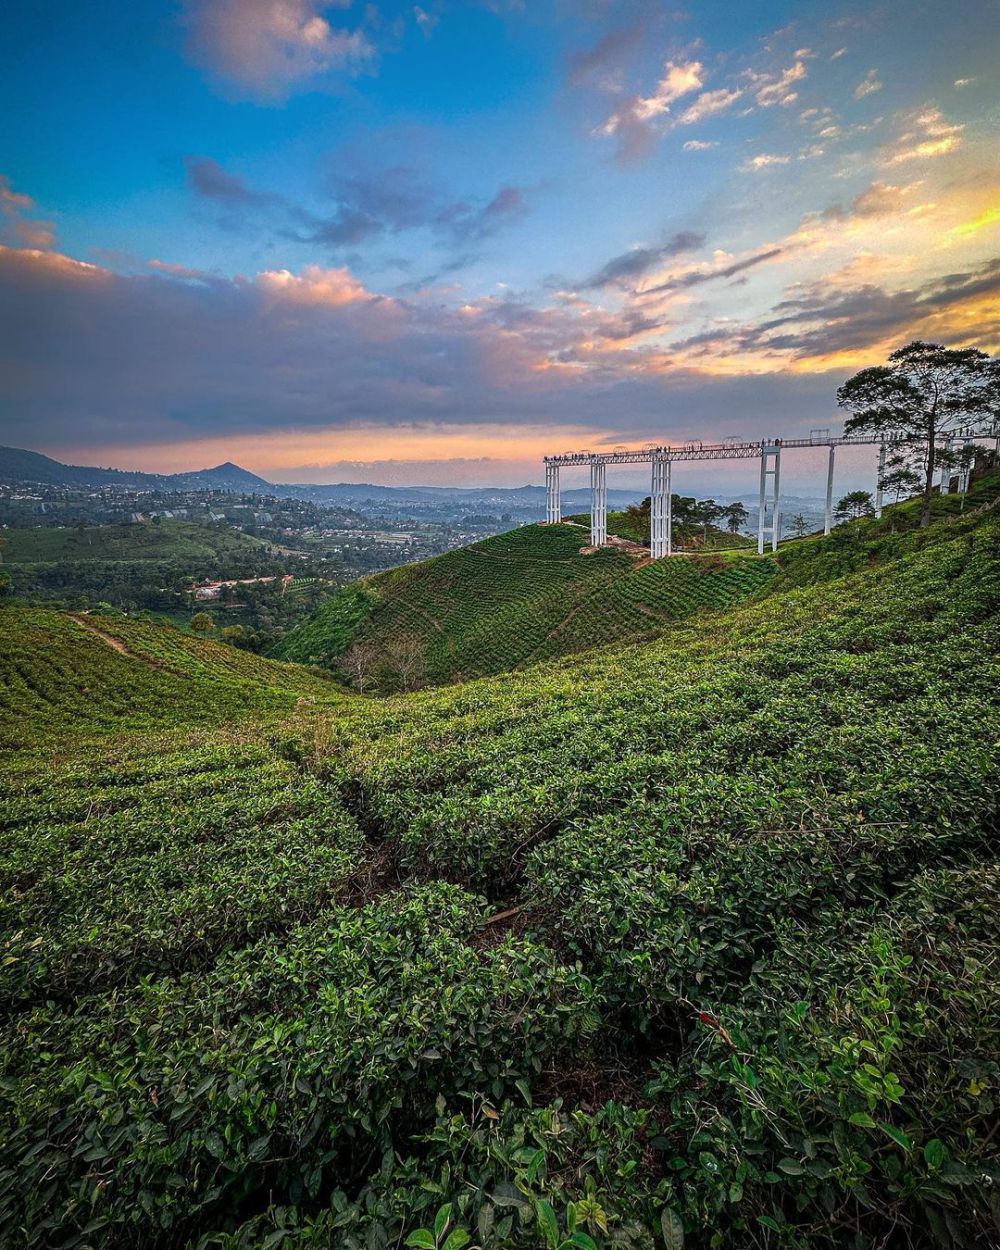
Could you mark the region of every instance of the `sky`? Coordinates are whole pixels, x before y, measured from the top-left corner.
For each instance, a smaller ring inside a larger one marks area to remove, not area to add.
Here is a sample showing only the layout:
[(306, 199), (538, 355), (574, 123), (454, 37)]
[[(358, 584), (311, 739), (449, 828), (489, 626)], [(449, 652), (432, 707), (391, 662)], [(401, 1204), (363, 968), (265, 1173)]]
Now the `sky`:
[[(0, 16), (0, 442), (74, 461), (172, 472), (232, 460), (275, 481), (512, 485), (540, 481), (544, 453), (702, 439), (792, 437), (842, 425), (834, 394), (844, 379), (912, 338), (1000, 349), (1000, 13), (998, 0), (845, 4), (835, 0), (713, 0), (679, 5), (634, 0), (428, 0), (419, 5), (355, 0), (50, 0), (6, 0)], [(799, 489), (818, 467), (804, 462), (786, 481)]]

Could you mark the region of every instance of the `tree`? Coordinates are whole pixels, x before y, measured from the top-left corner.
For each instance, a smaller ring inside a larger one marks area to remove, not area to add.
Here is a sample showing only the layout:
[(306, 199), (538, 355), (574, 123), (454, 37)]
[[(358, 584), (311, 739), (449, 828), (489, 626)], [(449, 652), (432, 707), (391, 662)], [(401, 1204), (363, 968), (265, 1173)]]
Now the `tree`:
[(907, 468), (918, 477), (922, 487), (921, 527), (930, 523), (934, 470), (953, 464), (953, 457), (937, 444), (961, 431), (984, 432), (1000, 417), (1000, 362), (977, 349), (952, 349), (916, 340), (890, 354), (888, 364), (864, 369), (848, 380), (837, 392), (838, 404), (852, 413), (845, 423), (845, 433), (904, 438), (914, 440), (893, 449), (898, 468)]
[(696, 519), (703, 527), (703, 537), (707, 543), (709, 526), (723, 514), (724, 509), (710, 498), (699, 502), (696, 506)]
[(247, 645), (248, 639), (248, 632), (244, 625), (236, 623), (222, 628), (220, 632), (221, 639), (233, 645), (243, 647)]
[(798, 538), (804, 537), (808, 530), (808, 524), (804, 515), (800, 512), (793, 517), (791, 523), (794, 536)]
[(631, 504), (626, 509), (626, 516), (636, 536), (636, 541), (649, 544), (650, 539), (651, 517), (651, 497), (647, 496), (638, 504)]
[(207, 633), (215, 630), (215, 622), (212, 616), (208, 612), (202, 611), (193, 616), (190, 623), (190, 628), (194, 631), (200, 633)]
[(857, 490), (848, 493), (839, 500), (835, 508), (836, 515), (840, 520), (855, 519), (874, 514), (874, 506), (871, 493), (863, 490)]
[(423, 641), (415, 635), (405, 634), (393, 638), (386, 648), (385, 656), (390, 671), (404, 692), (408, 691), (416, 685), (423, 674), (425, 666), (425, 653)]
[(728, 505), (721, 511), (726, 520), (727, 529), (733, 534), (739, 533), (740, 528), (748, 521), (748, 510), (742, 502), (737, 501)]
[(340, 666), (354, 683), (360, 693), (363, 694), (367, 683), (383, 658), (381, 649), (375, 642), (355, 641), (340, 658)]
[(921, 474), (908, 461), (908, 452), (895, 447), (887, 456), (884, 470), (880, 479), (880, 484), (884, 492), (891, 493), (897, 504), (902, 497), (914, 494), (921, 490), (922, 482)]

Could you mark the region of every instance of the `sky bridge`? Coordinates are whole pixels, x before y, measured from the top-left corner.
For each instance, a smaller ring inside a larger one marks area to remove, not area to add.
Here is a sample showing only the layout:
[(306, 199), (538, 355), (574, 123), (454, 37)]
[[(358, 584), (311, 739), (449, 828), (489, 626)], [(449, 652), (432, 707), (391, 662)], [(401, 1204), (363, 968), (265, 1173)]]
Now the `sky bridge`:
[[(843, 446), (870, 446), (878, 449), (874, 496), (875, 516), (881, 517), (883, 506), (883, 482), (887, 452), (893, 447), (927, 441), (919, 438), (899, 436), (832, 436), (826, 428), (812, 430), (808, 438), (775, 438), (749, 442), (731, 438), (718, 443), (690, 442), (674, 445), (649, 443), (636, 450), (619, 445), (607, 451), (578, 450), (545, 457), (547, 501), (546, 522), (555, 524), (561, 520), (560, 469), (589, 466), (591, 497), (591, 546), (607, 545), (607, 465), (651, 465), (651, 510), (650, 543), (653, 558), (673, 555), (671, 480), (673, 462), (760, 459), (757, 553), (762, 554), (768, 541), (775, 551), (780, 537), (780, 474), (782, 453), (809, 448), (828, 447), (824, 533), (830, 533), (833, 517), (833, 491), (836, 450)], [(936, 451), (950, 453), (957, 444), (971, 444), (985, 436), (980, 432), (959, 430), (940, 435), (936, 440)], [(940, 490), (948, 491), (953, 475), (951, 459), (947, 456), (940, 472)], [(958, 469), (958, 491), (967, 491), (971, 465), (967, 458)]]

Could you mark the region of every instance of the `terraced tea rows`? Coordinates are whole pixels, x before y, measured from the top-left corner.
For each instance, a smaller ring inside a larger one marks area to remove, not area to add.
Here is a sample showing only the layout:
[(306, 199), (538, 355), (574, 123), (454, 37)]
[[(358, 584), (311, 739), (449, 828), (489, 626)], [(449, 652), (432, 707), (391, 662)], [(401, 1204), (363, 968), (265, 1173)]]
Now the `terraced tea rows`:
[(417, 565), (396, 569), (339, 592), (306, 624), (285, 637), (275, 652), (283, 658), (334, 665), (354, 641), (371, 642), (386, 653), (399, 638), (419, 640), (421, 677), (427, 685), (497, 673), (611, 641), (647, 636), (660, 624), (702, 609), (726, 607), (761, 589), (774, 569), (769, 562), (748, 561), (745, 567), (705, 557), (646, 563), (614, 547), (582, 555), (587, 533), (575, 525), (526, 527)]
[(57, 725), (69, 740), (90, 732), (162, 728), (174, 724), (219, 724), (221, 720), (289, 711), (299, 698), (328, 699), (336, 697), (336, 686), (322, 678), (227, 646), (140, 621), (94, 615), (73, 616), (46, 610), (0, 608), (0, 667), (4, 679), (0, 689), (0, 746), (10, 750), (40, 740), (51, 741)]
[[(0, 1040), (0, 1242), (18, 1245), (364, 1250), (400, 1245), (499, 1250), (733, 1246), (991, 1245), (1000, 1041), (994, 914), (1000, 901), (1000, 518), (994, 509), (910, 534), (858, 527), (778, 561), (717, 557), (632, 568), (615, 581), (640, 603), (674, 610), (655, 569), (670, 566), (681, 601), (712, 604), (739, 577), (742, 607), (653, 623), (656, 639), (571, 656), (501, 677), (384, 701), (338, 696), (309, 672), (202, 644), (138, 627), (7, 616), (22, 643), (0, 654), (35, 740), (9, 767), (3, 821), (4, 1028)], [(45, 699), (24, 693), (29, 639), (48, 680)], [(84, 649), (67, 670), (52, 661), (69, 643)], [(66, 737), (65, 762), (52, 774), (49, 747)], [(838, 578), (818, 579), (824, 549)], [(112, 676), (134, 674), (124, 699)]]

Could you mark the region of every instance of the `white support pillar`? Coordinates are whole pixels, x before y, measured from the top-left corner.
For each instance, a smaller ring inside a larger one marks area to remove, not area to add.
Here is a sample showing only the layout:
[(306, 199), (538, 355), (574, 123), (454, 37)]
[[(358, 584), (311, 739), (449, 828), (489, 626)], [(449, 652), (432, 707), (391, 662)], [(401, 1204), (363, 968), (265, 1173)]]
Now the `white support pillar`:
[(829, 447), (827, 480), (825, 504), (824, 534), (829, 535), (832, 527), (833, 505), (833, 491), (836, 445), (831, 443)]
[(886, 455), (886, 445), (883, 441), (879, 446), (879, 451), (876, 486), (875, 497), (875, 515), (876, 519), (881, 518), (883, 511), (883, 480), (885, 471)]
[(603, 461), (591, 461), (591, 545), (596, 548), (607, 544), (607, 504), (606, 467)]
[(972, 469), (975, 457), (975, 446), (966, 442), (964, 447), (959, 472), (958, 490), (960, 494), (964, 495), (968, 493)]
[(652, 459), (650, 531), (650, 548), (652, 558), (657, 559), (670, 554), (671, 538), (671, 515), (670, 494), (671, 462), (669, 458), (656, 456)]
[(560, 479), (559, 468), (558, 464), (546, 464), (546, 522), (552, 524), (561, 522)]
[(666, 503), (665, 535), (666, 539), (666, 554), (669, 558), (672, 554), (672, 486), (671, 482), (672, 476), (672, 461), (668, 459), (666, 465), (665, 497)]
[[(780, 535), (780, 458), (781, 442), (761, 445), (761, 461), (758, 528), (758, 554), (764, 554), (765, 538), (770, 535), (772, 551), (776, 551)], [(771, 478), (771, 501), (772, 507), (770, 525), (767, 524), (768, 478)]]
[(939, 487), (939, 492), (942, 496), (950, 492), (951, 471), (950, 458), (953, 446), (953, 440), (946, 439), (943, 446), (943, 454), (940, 472)]

